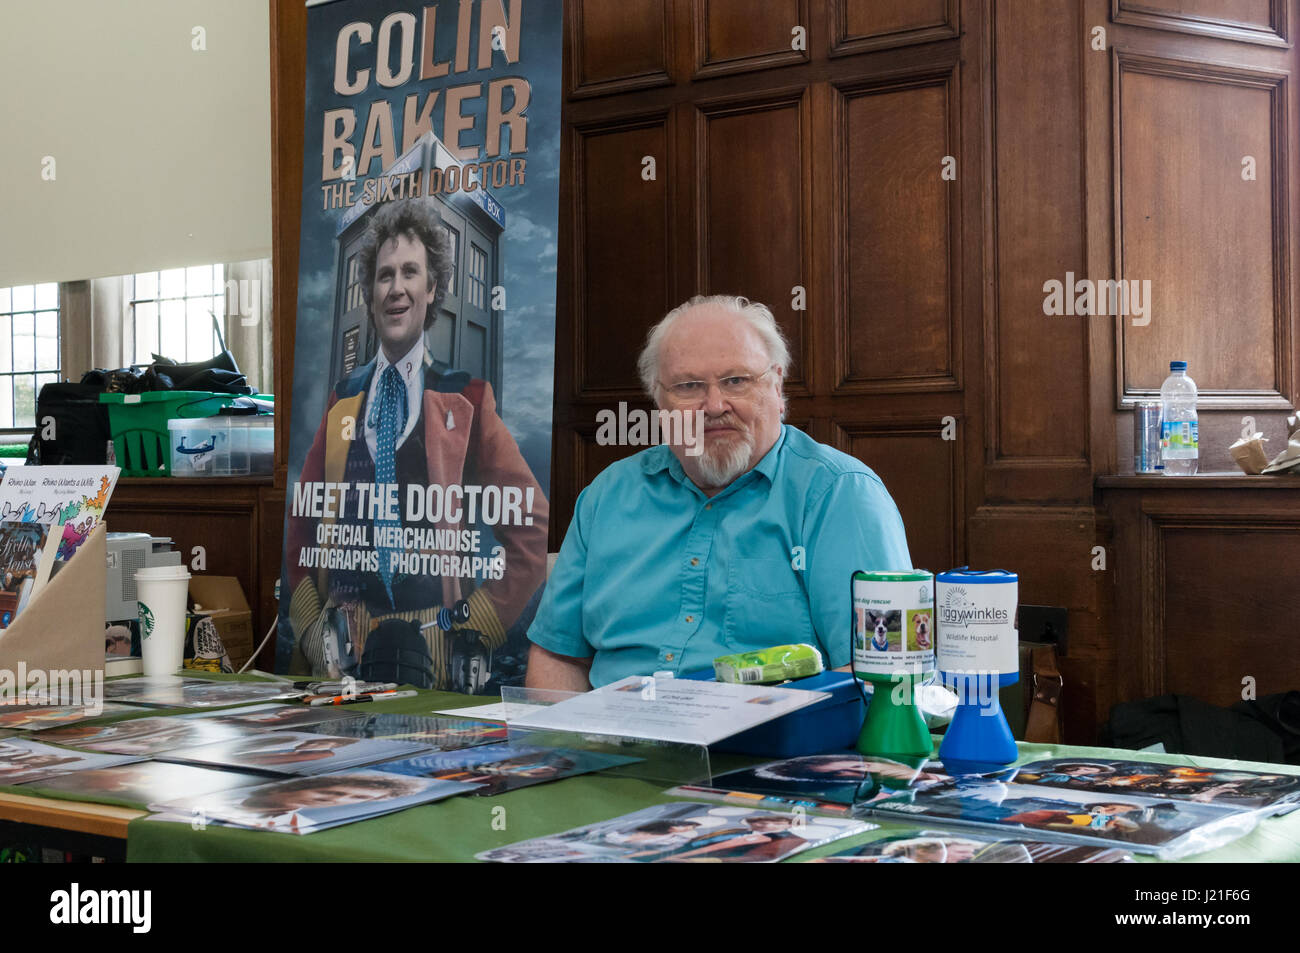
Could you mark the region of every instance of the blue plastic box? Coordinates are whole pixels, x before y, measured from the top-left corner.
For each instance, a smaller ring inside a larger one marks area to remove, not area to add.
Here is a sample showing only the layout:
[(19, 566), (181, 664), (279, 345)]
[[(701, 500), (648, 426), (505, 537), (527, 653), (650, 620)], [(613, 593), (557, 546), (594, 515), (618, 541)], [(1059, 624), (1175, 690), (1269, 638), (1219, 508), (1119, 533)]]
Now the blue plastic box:
[[(776, 758), (785, 758), (851, 749), (855, 746), (865, 715), (865, 705), (860, 689), (852, 673), (829, 671), (780, 685), (784, 688), (828, 692), (831, 697), (721, 741), (710, 747), (718, 751)], [(715, 681), (713, 670), (703, 670), (682, 677), (698, 680)]]

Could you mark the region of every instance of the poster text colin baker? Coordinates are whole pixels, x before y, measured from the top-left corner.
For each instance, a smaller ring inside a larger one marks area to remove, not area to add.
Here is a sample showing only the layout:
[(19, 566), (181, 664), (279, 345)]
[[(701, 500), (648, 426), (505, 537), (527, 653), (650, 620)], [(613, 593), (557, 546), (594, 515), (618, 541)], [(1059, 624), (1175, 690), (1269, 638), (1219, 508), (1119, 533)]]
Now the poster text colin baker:
[[(450, 78), (491, 68), (497, 55), (510, 65), (519, 62), (523, 0), (504, 0), (462, 0), (425, 6), (419, 15), (396, 11), (375, 24), (363, 21), (350, 22), (341, 28), (336, 39), (333, 88), (341, 96), (362, 96), (373, 86), (392, 89), (405, 85), (416, 76), (431, 87), (406, 96), (399, 121), (392, 103), (377, 97), (366, 103), (364, 129), (358, 122), (358, 108), (329, 109), (323, 113), (322, 184), (348, 179), (352, 200), (332, 201), (331, 187), (323, 184), (327, 206), (400, 198), (422, 193), (417, 175), (393, 176), (402, 181), (367, 180), (358, 187), (353, 178), (371, 175), (373, 162), (387, 169), (426, 132), (435, 132), (450, 152), (464, 164), (450, 183), (451, 168), (428, 192), (523, 184), (524, 159), (502, 160), (502, 129), (508, 129), (508, 155), (527, 152), (527, 110), (531, 85), (520, 76), (449, 85)], [(435, 53), (435, 36), (455, 31), (453, 55), (440, 62)], [(486, 96), (486, 107), (465, 115), (465, 105)], [(440, 114), (442, 129), (434, 129), (434, 114)], [(467, 137), (482, 140), (482, 146), (465, 143)]]

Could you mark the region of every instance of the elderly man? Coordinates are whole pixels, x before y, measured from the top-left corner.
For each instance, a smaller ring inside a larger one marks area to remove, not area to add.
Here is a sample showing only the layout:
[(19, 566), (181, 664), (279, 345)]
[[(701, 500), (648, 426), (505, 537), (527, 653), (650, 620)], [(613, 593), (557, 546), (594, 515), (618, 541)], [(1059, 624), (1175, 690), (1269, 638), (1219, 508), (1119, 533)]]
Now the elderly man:
[(769, 309), (740, 297), (697, 297), (669, 313), (650, 333), (638, 365), (645, 390), (663, 411), (703, 412), (703, 450), (683, 444), (656, 446), (609, 466), (582, 493), (529, 635), (529, 686), (581, 691), (626, 677), (664, 671), (682, 674), (706, 668), (720, 655), (800, 642), (821, 646), (828, 668), (849, 663), (851, 572), (912, 568), (899, 511), (878, 477), (863, 464), (782, 423), (785, 407), (781, 384), (790, 362), (787, 347)]
[(375, 358), (336, 384), (299, 479), (350, 486), (335, 523), (350, 523), (347, 538), (367, 541), (350, 547), (353, 551), (372, 550), (374, 561), (335, 568), (301, 568), (296, 561), (300, 549), (313, 545), (318, 521), (302, 517), (291, 521), (288, 578), (292, 593), (290, 616), (297, 642), (291, 670), (337, 674), (355, 671), (363, 677), (446, 689), (456, 683), (453, 658), (464, 652), (435, 622), (440, 607), (450, 606), (463, 595), (461, 578), (406, 570), (394, 539), (414, 538), (407, 530), (479, 529), (467, 503), (463, 522), (416, 520), (410, 512), (380, 513), (360, 505), (359, 486), (397, 484), (403, 510), (409, 485), (508, 487), (535, 491), (531, 525), (490, 526), (505, 555), (505, 571), (482, 579), (468, 596), (470, 615), (465, 629), (477, 634), (483, 653), (497, 649), (544, 577), (548, 505), (513, 437), (497, 413), (491, 385), (462, 371), (437, 372), (426, 352), (425, 335), (437, 319), (454, 269), (450, 242), (433, 201), (412, 199), (384, 204), (374, 213), (361, 254), (362, 290), (380, 345)]

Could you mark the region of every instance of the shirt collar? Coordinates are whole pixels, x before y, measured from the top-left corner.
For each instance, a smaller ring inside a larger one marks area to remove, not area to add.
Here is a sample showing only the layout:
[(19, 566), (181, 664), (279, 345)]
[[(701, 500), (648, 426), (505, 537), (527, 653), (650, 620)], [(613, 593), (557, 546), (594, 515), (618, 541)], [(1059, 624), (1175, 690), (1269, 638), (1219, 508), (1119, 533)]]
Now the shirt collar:
[[(668, 470), (673, 477), (684, 482), (690, 482), (683, 469), (679, 460), (667, 445), (659, 445), (649, 449), (642, 454), (640, 464), (643, 472), (649, 475)], [(783, 424), (776, 440), (770, 449), (750, 471), (758, 473), (767, 478), (769, 482), (774, 482), (779, 454), (784, 442), (788, 425)], [(736, 480), (743, 479), (744, 474)]]
[[(411, 381), (413, 372), (417, 371), (422, 367), (424, 356), (424, 344), (422, 335), (407, 353), (398, 360), (395, 365), (407, 383)], [(390, 364), (382, 347), (378, 351), (376, 358), (375, 379), (379, 378)]]

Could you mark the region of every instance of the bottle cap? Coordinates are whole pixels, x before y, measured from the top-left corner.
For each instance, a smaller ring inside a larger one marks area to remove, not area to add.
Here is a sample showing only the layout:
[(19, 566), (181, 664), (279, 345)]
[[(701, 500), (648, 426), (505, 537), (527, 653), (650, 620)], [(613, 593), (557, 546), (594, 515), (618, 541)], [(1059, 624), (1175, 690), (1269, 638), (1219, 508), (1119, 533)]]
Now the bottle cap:
[(1187, 361), (1170, 361), (1170, 371), (1186, 371), (1188, 366)]

